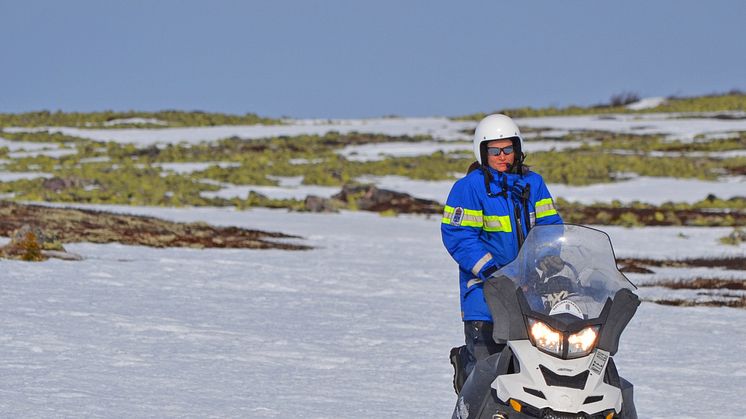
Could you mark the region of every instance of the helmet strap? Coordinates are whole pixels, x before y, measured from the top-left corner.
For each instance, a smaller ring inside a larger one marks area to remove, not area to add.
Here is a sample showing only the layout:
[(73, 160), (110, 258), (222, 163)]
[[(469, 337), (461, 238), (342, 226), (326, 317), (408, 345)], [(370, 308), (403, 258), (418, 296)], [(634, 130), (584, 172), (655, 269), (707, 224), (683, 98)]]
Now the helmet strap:
[(480, 170), (482, 171), (487, 195), (492, 198), (501, 196), (507, 199), (507, 178), (503, 176), (502, 178), (503, 182), (501, 190), (499, 193), (493, 193), (491, 189), (491, 184), (493, 177), (489, 169), (485, 164), (480, 165)]

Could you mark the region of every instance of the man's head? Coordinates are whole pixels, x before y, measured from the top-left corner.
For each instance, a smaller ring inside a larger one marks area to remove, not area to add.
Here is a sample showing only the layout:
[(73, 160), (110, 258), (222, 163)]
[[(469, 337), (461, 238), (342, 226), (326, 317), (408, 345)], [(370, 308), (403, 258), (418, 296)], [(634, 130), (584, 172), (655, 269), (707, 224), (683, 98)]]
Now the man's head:
[[(493, 114), (482, 119), (476, 128), (473, 143), (474, 153), (477, 160), (482, 165), (491, 167), (501, 172), (507, 171), (511, 171), (513, 167), (521, 164), (523, 159), (522, 146), (522, 138), (519, 130), (516, 124), (508, 116), (500, 114)], [(511, 154), (506, 152), (511, 150)], [(512, 148), (504, 149), (512, 146)]]

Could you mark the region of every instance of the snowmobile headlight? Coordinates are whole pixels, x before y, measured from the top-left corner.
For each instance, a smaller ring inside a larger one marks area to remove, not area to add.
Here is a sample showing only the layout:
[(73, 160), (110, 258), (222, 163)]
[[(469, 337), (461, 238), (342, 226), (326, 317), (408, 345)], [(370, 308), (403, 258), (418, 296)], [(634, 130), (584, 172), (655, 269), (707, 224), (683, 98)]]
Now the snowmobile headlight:
[(569, 335), (568, 340), (568, 358), (576, 358), (586, 356), (594, 349), (597, 339), (599, 330), (599, 326), (589, 326), (576, 333)]
[(561, 357), (563, 349), (563, 341), (562, 334), (540, 321), (530, 318), (528, 319), (529, 327), (529, 333), (532, 343), (538, 348)]

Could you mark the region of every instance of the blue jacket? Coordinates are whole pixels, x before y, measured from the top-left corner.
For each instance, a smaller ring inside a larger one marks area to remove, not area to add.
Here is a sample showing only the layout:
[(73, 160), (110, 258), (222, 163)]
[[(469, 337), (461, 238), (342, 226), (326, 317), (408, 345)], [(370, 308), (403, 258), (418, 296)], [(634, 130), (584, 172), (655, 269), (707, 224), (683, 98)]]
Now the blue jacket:
[[(556, 210), (551, 196), (541, 176), (531, 171), (524, 175), (502, 173), (489, 168), (492, 179), (489, 186), (492, 196), (488, 196), (485, 183), (485, 176), (482, 170), (474, 170), (454, 184), (448, 197), (441, 225), (442, 240), (447, 250), (458, 264), (460, 272), (460, 288), (462, 319), (466, 321), (475, 320), (492, 321), (483, 293), (482, 283), (486, 276), (510, 262), (516, 257), (519, 249), (518, 236), (518, 220), (525, 238), (527, 221), (533, 224), (561, 224), (562, 220)], [(518, 191), (525, 189), (528, 184), (528, 212), (521, 207)]]

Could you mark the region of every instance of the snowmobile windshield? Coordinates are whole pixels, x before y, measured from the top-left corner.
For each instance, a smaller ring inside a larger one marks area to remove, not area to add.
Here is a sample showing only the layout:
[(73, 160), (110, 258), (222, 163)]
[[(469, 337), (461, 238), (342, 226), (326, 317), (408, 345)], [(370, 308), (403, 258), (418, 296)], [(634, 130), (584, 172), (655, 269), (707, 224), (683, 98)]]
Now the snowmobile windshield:
[(566, 313), (585, 320), (599, 317), (607, 299), (613, 299), (617, 292), (623, 288), (634, 290), (635, 286), (617, 269), (615, 258), (609, 237), (603, 232), (591, 228), (575, 225), (541, 225), (532, 228), (517, 256), (513, 261), (496, 272), (493, 277), (505, 276), (514, 282), (517, 287), (521, 288), (532, 311), (551, 316)]

